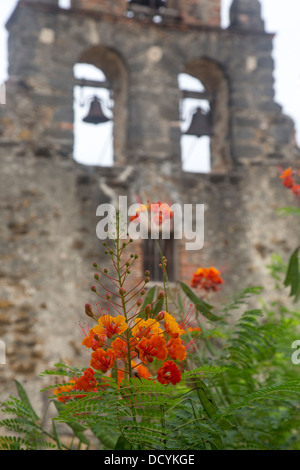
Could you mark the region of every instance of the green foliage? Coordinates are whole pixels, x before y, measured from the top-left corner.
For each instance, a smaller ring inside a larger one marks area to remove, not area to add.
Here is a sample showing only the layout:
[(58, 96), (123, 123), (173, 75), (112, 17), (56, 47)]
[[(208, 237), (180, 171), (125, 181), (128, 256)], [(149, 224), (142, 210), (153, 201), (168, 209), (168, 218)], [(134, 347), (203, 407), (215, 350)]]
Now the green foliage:
[(288, 207), (282, 207), (276, 210), (276, 213), (281, 216), (292, 215), (300, 216), (300, 208), (291, 206), (286, 206)]
[[(17, 381), (15, 381), (18, 397), (11, 397), (6, 401), (0, 404), (0, 409), (5, 418), (0, 421), (0, 426), (9, 431), (10, 435), (0, 435), (0, 450), (38, 450), (57, 449), (62, 450), (68, 448), (61, 442), (55, 421), (52, 421), (52, 433), (46, 430), (43, 424), (44, 419), (39, 417), (32, 405), (23, 386)], [(74, 437), (78, 437), (79, 445), (83, 443), (88, 445), (89, 442), (81, 431), (85, 430), (76, 422), (72, 428), (74, 432)], [(58, 411), (61, 405), (56, 401), (54, 403)]]
[(182, 282), (179, 283), (183, 291), (195, 306), (198, 312), (204, 316), (206, 318), (213, 322), (218, 321), (222, 318), (220, 318), (212, 312), (213, 306), (212, 306), (207, 303), (202, 299), (196, 295), (192, 289), (184, 283)]
[(290, 286), (290, 295), (292, 298), (293, 296), (296, 303), (300, 296), (300, 262), (298, 254), (299, 248), (297, 248), (293, 253), (290, 258), (288, 267), (284, 283), (285, 286), (288, 287)]
[[(299, 421), (300, 379), (289, 357), (290, 351), (284, 351), (283, 344), (291, 345), (295, 328), (300, 322), (300, 312), (280, 311), (281, 315), (274, 316), (274, 310), (268, 308), (247, 309), (248, 302), (263, 293), (259, 287), (245, 289), (228, 302), (222, 309), (224, 317), (244, 306), (244, 310), (235, 324), (223, 320), (221, 326), (211, 321), (210, 338), (218, 338), (219, 344), (205, 364), (185, 370), (182, 374), (182, 381), (176, 386), (166, 386), (154, 381), (143, 379), (134, 379), (123, 382), (119, 388), (113, 379), (108, 379), (108, 387), (104, 390), (86, 393), (81, 399), (75, 396), (64, 403), (55, 402), (58, 414), (53, 423), (51, 433), (46, 434), (41, 426), (41, 422), (21, 385), (17, 383), (19, 398), (11, 398), (1, 406), (1, 412), (12, 417), (3, 419), (0, 424), (15, 435), (0, 438), (1, 449), (22, 449), (63, 448), (58, 431), (58, 424), (63, 423), (69, 427), (78, 441), (88, 447), (88, 442), (85, 431), (90, 430), (98, 440), (100, 448), (122, 450), (155, 449), (159, 450), (186, 449), (194, 450), (209, 449), (300, 449), (300, 442), (296, 431)], [(42, 375), (51, 377), (55, 374), (68, 379), (81, 373), (78, 369), (56, 364), (56, 370), (46, 371)], [(220, 328), (222, 335), (213, 335)], [(47, 387), (51, 395), (53, 387)]]

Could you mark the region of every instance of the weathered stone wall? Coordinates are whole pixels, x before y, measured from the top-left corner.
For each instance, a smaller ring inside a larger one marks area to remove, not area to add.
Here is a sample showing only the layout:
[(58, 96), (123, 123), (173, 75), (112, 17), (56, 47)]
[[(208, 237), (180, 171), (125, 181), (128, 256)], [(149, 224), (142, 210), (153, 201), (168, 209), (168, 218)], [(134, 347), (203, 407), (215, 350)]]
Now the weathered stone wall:
[[(276, 219), (274, 209), (293, 202), (290, 193), (280, 186), (277, 166), (299, 161), (299, 152), (295, 144), (293, 123), (274, 101), (273, 81), (272, 36), (253, 26), (262, 22), (256, 2), (234, 1), (231, 27), (221, 31), (216, 20), (188, 25), (192, 18), (197, 19), (197, 10), (216, 12), (216, 17), (205, 12), (206, 18), (216, 18), (219, 1), (184, 2), (187, 20), (169, 19), (156, 24), (146, 18), (89, 11), (82, 9), (60, 10), (54, 2), (31, 2), (22, 0), (9, 22), (9, 79), (7, 83), (7, 105), (0, 108), (1, 210), (0, 337), (7, 344), (7, 366), (1, 366), (1, 390), (9, 389), (13, 378), (28, 379), (29, 388), (36, 389), (36, 374), (58, 361), (86, 364), (87, 355), (80, 345), (81, 333), (75, 322), (84, 321), (84, 303), (98, 301), (88, 288), (93, 282), (93, 261), (101, 258), (102, 246), (96, 235), (96, 207), (103, 202), (118, 202), (118, 195), (129, 195), (129, 203), (136, 202), (135, 193), (146, 199), (206, 205), (205, 218), (205, 246), (200, 252), (185, 251), (183, 240), (177, 254), (179, 278), (187, 282), (199, 265), (215, 265), (224, 270), (224, 296), (247, 285), (266, 283), (266, 266), (273, 251), (281, 253), (286, 261), (297, 242), (298, 227), (291, 228), (284, 219)], [(122, 135), (116, 142), (114, 168), (96, 168), (80, 166), (73, 161), (73, 65), (81, 60), (97, 64), (113, 79), (116, 102), (115, 135)], [(186, 70), (192, 71), (194, 62), (203, 60), (215, 65), (220, 77), (211, 88), (215, 100), (219, 99), (219, 127), (225, 135), (212, 149), (212, 173), (208, 175), (183, 172), (181, 166), (179, 101), (178, 74)]]

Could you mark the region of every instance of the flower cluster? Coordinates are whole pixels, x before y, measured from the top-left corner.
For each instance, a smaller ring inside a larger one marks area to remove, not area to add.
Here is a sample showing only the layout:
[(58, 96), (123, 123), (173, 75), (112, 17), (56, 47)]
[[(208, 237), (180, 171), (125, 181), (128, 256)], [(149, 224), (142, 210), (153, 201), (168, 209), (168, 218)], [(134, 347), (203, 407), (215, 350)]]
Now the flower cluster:
[(73, 397), (77, 398), (81, 398), (86, 395), (81, 393), (79, 394), (74, 392), (89, 392), (93, 391), (95, 392), (107, 386), (107, 385), (103, 379), (99, 380), (96, 379), (94, 370), (90, 368), (86, 368), (80, 377), (75, 377), (67, 383), (58, 387), (54, 392), (54, 394), (60, 402), (65, 402)]
[(295, 171), (290, 167), (285, 170), (281, 170), (281, 174), (280, 177), (282, 180), (283, 186), (291, 190), (292, 193), (300, 197), (300, 184), (296, 183), (295, 184), (295, 180), (294, 175), (298, 174), (299, 178), (300, 176), (300, 170), (299, 168), (298, 173)]
[(141, 204), (137, 210), (135, 215), (130, 217), (130, 221), (134, 221), (139, 222), (140, 214), (149, 210), (153, 216), (153, 220), (154, 224), (161, 226), (166, 220), (173, 218), (173, 212), (168, 203), (164, 203), (161, 201), (156, 202), (158, 203), (153, 203)]
[(215, 291), (219, 290), (220, 286), (223, 282), (219, 269), (218, 271), (215, 267), (203, 268), (198, 268), (194, 274), (191, 283), (191, 287), (202, 289), (207, 292), (211, 291), (215, 292)]
[[(90, 353), (89, 366), (80, 377), (75, 377), (68, 383), (58, 388), (55, 393), (60, 401), (68, 400), (71, 396), (77, 398), (84, 396), (84, 392), (98, 391), (107, 386), (107, 377), (113, 378), (120, 387), (124, 380), (135, 379), (144, 379), (157, 381), (166, 385), (171, 384), (175, 385), (181, 381), (181, 371), (178, 364), (186, 359), (188, 348), (194, 346), (191, 341), (187, 345), (183, 339), (188, 332), (189, 340), (194, 337), (188, 331), (188, 319), (178, 322), (172, 314), (167, 311), (166, 292), (161, 291), (151, 303), (142, 300), (146, 292), (146, 286), (150, 280), (149, 271), (145, 271), (143, 278), (134, 285), (127, 280), (138, 255), (126, 254), (126, 248), (133, 240), (121, 241), (117, 235), (113, 248), (109, 248), (105, 241), (103, 244), (106, 248), (105, 253), (110, 259), (112, 266), (112, 275), (107, 268), (100, 268), (97, 263), (92, 264), (96, 270), (94, 278), (98, 285), (91, 286), (91, 290), (101, 299), (101, 308), (98, 303), (96, 311), (89, 302), (85, 306), (85, 313), (90, 321), (95, 321), (94, 326), (80, 327), (83, 334), (82, 344)], [(165, 268), (166, 260), (162, 256), (162, 269)], [(166, 305), (166, 310), (160, 310), (164, 301)], [(172, 214), (166, 210), (165, 216)], [(121, 233), (117, 226), (117, 234)]]
[(172, 315), (165, 311), (159, 312), (155, 317), (151, 316), (151, 305), (146, 309), (149, 317), (145, 318), (138, 315), (126, 321), (125, 316), (119, 315), (115, 316), (103, 315), (99, 317), (96, 324), (83, 339), (82, 344), (91, 350), (90, 367), (96, 370), (106, 373), (113, 370), (117, 371), (118, 383), (127, 378), (142, 377), (148, 379), (156, 379), (148, 367), (155, 361), (166, 361), (157, 371), (157, 380), (162, 383), (178, 383), (181, 379), (181, 373), (179, 367), (171, 360), (183, 361), (187, 354), (185, 344), (181, 337), (185, 332)]

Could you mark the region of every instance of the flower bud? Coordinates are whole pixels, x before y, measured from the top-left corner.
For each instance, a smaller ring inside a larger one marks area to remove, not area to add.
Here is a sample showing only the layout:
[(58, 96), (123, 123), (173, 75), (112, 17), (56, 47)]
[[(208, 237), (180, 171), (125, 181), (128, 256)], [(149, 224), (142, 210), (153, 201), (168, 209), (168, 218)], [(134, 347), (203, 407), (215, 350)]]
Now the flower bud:
[(164, 319), (164, 311), (160, 311), (156, 317), (156, 320), (159, 321), (160, 321)]
[(109, 300), (111, 299), (111, 295), (108, 291), (106, 294), (106, 299)]
[(91, 289), (93, 292), (97, 292), (96, 286), (94, 284), (92, 287), (91, 285)]
[(94, 274), (94, 279), (99, 280), (99, 274), (97, 273)]
[(163, 299), (165, 294), (164, 293), (163, 291), (159, 291), (158, 295), (158, 299)]
[(96, 262), (94, 262), (93, 265), (93, 267), (97, 268), (98, 267)]
[(126, 290), (124, 288), (120, 288), (119, 291), (120, 295), (123, 296), (126, 294)]
[(144, 281), (145, 283), (149, 283), (150, 282), (150, 278), (148, 277), (146, 277)]
[(86, 303), (85, 306), (85, 312), (87, 316), (92, 317), (94, 316), (94, 311), (93, 313), (92, 305), (90, 303)]
[(145, 312), (147, 315), (151, 314), (152, 308), (153, 307), (149, 304), (148, 305), (147, 304), (145, 308)]
[(147, 270), (146, 269), (145, 274), (146, 277), (150, 276), (150, 272), (151, 271)]
[(142, 299), (140, 299), (142, 298), (138, 299), (137, 304), (137, 305), (139, 308), (142, 304)]

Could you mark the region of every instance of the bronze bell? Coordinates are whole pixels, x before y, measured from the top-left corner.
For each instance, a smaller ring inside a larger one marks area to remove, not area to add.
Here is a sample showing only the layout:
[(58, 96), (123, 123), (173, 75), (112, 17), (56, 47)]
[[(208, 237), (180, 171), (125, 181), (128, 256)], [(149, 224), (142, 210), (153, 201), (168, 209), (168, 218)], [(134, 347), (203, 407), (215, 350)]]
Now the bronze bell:
[(104, 123), (110, 121), (110, 118), (106, 117), (102, 109), (101, 102), (97, 96), (94, 96), (93, 100), (91, 101), (90, 108), (88, 115), (82, 120), (87, 123), (98, 124)]
[(206, 112), (204, 112), (202, 108), (198, 107), (197, 107), (193, 114), (190, 125), (186, 132), (184, 132), (184, 135), (190, 135), (197, 136), (198, 138), (202, 136), (211, 136), (212, 134), (211, 117), (211, 113), (210, 111)]

